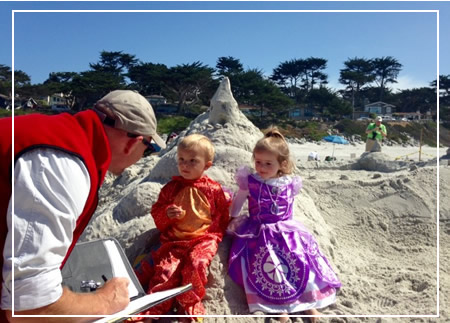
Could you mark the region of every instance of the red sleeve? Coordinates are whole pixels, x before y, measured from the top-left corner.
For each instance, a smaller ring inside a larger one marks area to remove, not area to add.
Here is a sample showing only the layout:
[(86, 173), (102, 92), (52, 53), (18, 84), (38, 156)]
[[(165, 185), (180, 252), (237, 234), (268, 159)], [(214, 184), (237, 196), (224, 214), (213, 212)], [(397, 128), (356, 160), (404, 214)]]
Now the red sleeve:
[(173, 202), (175, 194), (174, 193), (176, 186), (174, 182), (170, 182), (164, 186), (161, 191), (158, 198), (157, 202), (152, 206), (151, 213), (157, 228), (160, 232), (165, 232), (168, 227), (173, 223), (173, 220), (168, 218), (166, 211), (167, 209)]

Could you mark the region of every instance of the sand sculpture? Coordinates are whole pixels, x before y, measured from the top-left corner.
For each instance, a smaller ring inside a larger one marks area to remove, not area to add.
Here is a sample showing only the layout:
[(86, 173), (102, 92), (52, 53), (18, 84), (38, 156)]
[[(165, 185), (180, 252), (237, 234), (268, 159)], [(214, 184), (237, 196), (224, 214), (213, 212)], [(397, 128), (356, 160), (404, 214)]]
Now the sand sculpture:
[[(324, 315), (360, 315), (405, 314), (426, 315), (436, 313), (436, 166), (425, 165), (413, 168), (389, 169), (387, 171), (351, 170), (353, 167), (329, 169), (317, 167), (308, 168), (307, 163), (298, 159), (299, 173), (304, 181), (304, 188), (295, 201), (294, 218), (303, 223), (316, 237), (323, 251), (331, 262), (343, 284), (336, 304), (323, 310)], [(82, 239), (89, 240), (112, 236), (119, 240), (132, 262), (140, 253), (148, 251), (148, 247), (157, 237), (157, 231), (149, 213), (151, 206), (156, 200), (162, 185), (177, 173), (175, 161), (177, 141), (192, 133), (200, 133), (209, 137), (215, 145), (216, 155), (213, 165), (206, 174), (232, 190), (237, 189), (234, 179), (235, 170), (242, 165), (251, 165), (251, 150), (262, 134), (239, 110), (231, 92), (230, 82), (226, 77), (221, 82), (208, 111), (200, 115), (159, 155), (153, 155), (143, 159), (128, 169), (118, 178), (108, 176), (101, 190), (99, 207)], [(227, 259), (231, 238), (225, 237), (210, 267), (205, 304), (208, 313), (218, 315), (239, 315), (248, 314), (244, 292), (227, 276)], [(441, 251), (450, 249), (450, 241), (448, 193), (450, 188), (447, 180), (442, 178), (450, 178), (450, 169), (441, 167), (441, 205), (443, 222), (441, 237)], [(442, 290), (450, 290), (450, 280), (447, 268), (450, 264), (448, 253), (443, 253), (441, 282)], [(257, 322), (258, 318), (240, 317), (238, 322)], [(326, 318), (320, 322), (346, 322), (346, 319)], [(226, 322), (226, 318), (208, 319), (207, 322)], [(442, 295), (441, 304), (448, 302), (448, 296)], [(449, 314), (443, 313), (443, 320), (449, 319)], [(168, 322), (177, 321), (166, 318), (160, 320)], [(297, 322), (302, 322), (302, 318), (292, 318)], [(382, 158), (376, 162), (383, 164)]]

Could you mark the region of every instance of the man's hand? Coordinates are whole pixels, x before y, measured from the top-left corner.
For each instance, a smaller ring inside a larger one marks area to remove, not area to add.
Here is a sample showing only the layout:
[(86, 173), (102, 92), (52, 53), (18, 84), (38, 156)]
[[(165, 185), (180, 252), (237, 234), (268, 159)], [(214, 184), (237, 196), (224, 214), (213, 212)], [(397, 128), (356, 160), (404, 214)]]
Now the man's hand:
[[(89, 293), (75, 293), (66, 288), (63, 288), (63, 295), (55, 302), (43, 307), (30, 310), (19, 311), (15, 311), (15, 315), (106, 315), (113, 314), (124, 309), (129, 303), (128, 285), (129, 283), (129, 278), (124, 278), (114, 277), (95, 292)], [(12, 317), (12, 311), (6, 310), (6, 315), (9, 322), (33, 322), (58, 323), (62, 321), (61, 317), (28, 318)], [(63, 322), (91, 322), (94, 318), (82, 317), (64, 317)]]
[(124, 309), (129, 303), (129, 299), (128, 286), (130, 282), (128, 278), (119, 277), (115, 277), (105, 283), (103, 287), (99, 288), (96, 292), (103, 300), (106, 314), (112, 314), (119, 311)]
[(186, 213), (184, 209), (181, 207), (176, 205), (172, 205), (167, 208), (167, 215), (170, 219), (175, 218), (180, 218), (184, 217), (185, 213)]

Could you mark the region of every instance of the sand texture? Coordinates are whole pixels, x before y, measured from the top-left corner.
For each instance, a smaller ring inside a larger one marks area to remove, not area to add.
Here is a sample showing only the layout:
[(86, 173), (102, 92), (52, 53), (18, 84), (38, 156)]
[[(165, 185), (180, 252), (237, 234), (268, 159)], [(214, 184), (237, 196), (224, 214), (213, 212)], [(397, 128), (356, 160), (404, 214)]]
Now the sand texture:
[[(331, 162), (323, 161), (325, 156), (332, 154), (333, 144), (324, 143), (289, 144), (297, 168), (295, 173), (302, 176), (304, 187), (295, 200), (294, 218), (304, 224), (314, 234), (322, 250), (335, 269), (343, 285), (338, 294), (336, 303), (320, 311), (326, 315), (435, 315), (437, 310), (437, 203), (437, 174), (439, 170), (440, 197), (439, 201), (440, 223), (440, 318), (397, 318), (329, 317), (321, 318), (321, 322), (449, 322), (450, 286), (450, 212), (449, 193), (450, 171), (447, 159), (441, 157), (446, 154), (446, 148), (423, 147), (422, 161), (418, 161), (418, 146), (384, 146), (381, 153), (364, 154), (364, 144), (336, 145), (334, 155), (338, 160)], [(210, 137), (216, 148), (215, 165), (206, 172), (208, 176), (236, 192), (234, 173), (240, 165), (251, 165), (251, 150), (262, 134), (237, 108), (234, 99), (228, 95), (229, 85), (225, 80), (211, 101), (211, 110), (197, 117), (179, 137), (160, 154), (147, 157), (130, 167), (119, 178), (108, 175), (101, 189), (99, 206), (81, 240), (115, 237), (122, 244), (131, 262), (140, 254), (144, 253), (158, 236), (150, 211), (163, 185), (174, 175), (178, 175), (175, 161), (177, 141), (190, 133), (200, 133)], [(243, 290), (231, 280), (227, 273), (227, 260), (231, 239), (226, 235), (210, 267), (205, 305), (209, 315), (249, 315)], [(271, 321), (275, 318), (234, 317), (241, 322)], [(310, 151), (317, 151), (322, 161), (306, 161)], [(208, 322), (223, 322), (231, 318), (204, 318)], [(307, 322), (308, 318), (292, 317), (293, 322)], [(159, 321), (173, 322), (175, 318), (164, 318)]]

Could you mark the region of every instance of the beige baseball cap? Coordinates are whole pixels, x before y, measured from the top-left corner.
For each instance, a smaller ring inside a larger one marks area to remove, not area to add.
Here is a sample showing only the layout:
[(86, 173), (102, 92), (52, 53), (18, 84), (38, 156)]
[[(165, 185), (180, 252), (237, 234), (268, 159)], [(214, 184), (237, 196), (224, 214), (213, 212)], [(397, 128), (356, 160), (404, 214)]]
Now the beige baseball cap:
[(148, 100), (146, 99), (136, 91), (128, 90), (116, 90), (109, 93), (102, 98), (95, 104), (95, 108), (102, 110), (106, 108), (114, 114), (114, 122), (113, 127), (123, 130), (136, 135), (151, 136), (158, 146), (163, 149), (167, 146), (165, 143), (157, 133), (157, 121), (152, 107)]
[(382, 117), (381, 116), (377, 116), (376, 119), (376, 121), (382, 121)]

